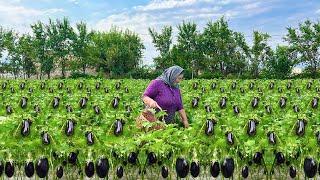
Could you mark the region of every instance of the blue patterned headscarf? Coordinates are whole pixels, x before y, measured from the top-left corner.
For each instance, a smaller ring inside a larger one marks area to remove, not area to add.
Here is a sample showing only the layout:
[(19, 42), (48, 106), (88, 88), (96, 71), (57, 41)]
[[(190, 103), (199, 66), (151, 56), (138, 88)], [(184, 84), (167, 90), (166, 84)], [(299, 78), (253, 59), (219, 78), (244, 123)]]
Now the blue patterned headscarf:
[(164, 70), (164, 72), (156, 79), (159, 79), (163, 81), (171, 87), (178, 88), (179, 88), (178, 84), (176, 84), (174, 83), (177, 77), (182, 73), (184, 69), (179, 66), (173, 66), (171, 67), (170, 67)]

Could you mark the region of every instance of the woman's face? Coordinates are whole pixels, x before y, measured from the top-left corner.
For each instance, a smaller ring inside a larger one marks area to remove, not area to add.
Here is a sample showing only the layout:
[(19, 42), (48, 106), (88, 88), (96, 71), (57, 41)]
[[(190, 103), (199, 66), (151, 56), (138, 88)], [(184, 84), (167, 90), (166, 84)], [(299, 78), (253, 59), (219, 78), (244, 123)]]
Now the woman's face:
[(183, 79), (183, 74), (181, 74), (176, 78), (175, 83), (178, 83), (176, 84), (180, 83)]

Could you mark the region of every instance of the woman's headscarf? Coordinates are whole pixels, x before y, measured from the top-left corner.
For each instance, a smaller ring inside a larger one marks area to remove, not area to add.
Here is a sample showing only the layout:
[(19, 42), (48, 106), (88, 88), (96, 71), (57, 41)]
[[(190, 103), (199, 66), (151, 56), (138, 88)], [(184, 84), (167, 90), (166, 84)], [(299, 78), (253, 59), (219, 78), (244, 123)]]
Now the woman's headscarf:
[(164, 70), (164, 72), (156, 79), (160, 79), (170, 86), (171, 87), (178, 88), (180, 87), (176, 84), (174, 84), (175, 81), (178, 76), (182, 73), (184, 69), (179, 66), (173, 66), (171, 67), (170, 67)]

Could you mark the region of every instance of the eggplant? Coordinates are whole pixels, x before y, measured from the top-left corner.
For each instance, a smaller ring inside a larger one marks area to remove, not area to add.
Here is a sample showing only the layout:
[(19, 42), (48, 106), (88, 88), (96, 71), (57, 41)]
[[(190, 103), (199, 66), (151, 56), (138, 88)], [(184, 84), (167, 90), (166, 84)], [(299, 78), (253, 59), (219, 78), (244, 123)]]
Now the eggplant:
[(71, 105), (66, 105), (66, 111), (69, 113), (73, 112), (73, 109)]
[(122, 178), (123, 176), (124, 170), (122, 166), (119, 166), (116, 170), (116, 174), (118, 178)]
[(163, 178), (167, 178), (169, 174), (168, 168), (166, 166), (162, 166), (161, 170), (161, 174)]
[(79, 106), (82, 110), (83, 109), (86, 107), (88, 99), (87, 97), (82, 97), (79, 101)]
[(306, 86), (307, 89), (311, 89), (312, 82), (308, 82)]
[(7, 82), (3, 82), (2, 85), (2, 89), (5, 90), (7, 86)]
[(6, 113), (9, 115), (13, 113), (13, 109), (12, 109), (11, 105), (7, 105), (6, 108)]
[(25, 137), (29, 135), (30, 134), (30, 130), (31, 122), (29, 119), (24, 119), (22, 123), (21, 134), (24, 138)]
[(279, 87), (278, 90), (279, 93), (282, 93), (283, 91), (281, 87)]
[(131, 152), (128, 157), (128, 162), (133, 165), (136, 165), (138, 156), (139, 155), (135, 152)]
[(247, 127), (247, 133), (249, 136), (253, 136), (256, 135), (256, 121), (251, 119), (252, 120), (249, 120)]
[(94, 136), (92, 132), (86, 132), (85, 137), (86, 135), (87, 144), (89, 145), (93, 145), (94, 143)]
[(220, 173), (220, 165), (218, 161), (217, 161), (213, 163), (212, 162), (210, 168), (210, 172), (212, 177), (218, 177)]
[(216, 83), (215, 82), (211, 84), (211, 88), (213, 91), (216, 87)]
[(202, 93), (205, 93), (206, 92), (206, 88), (204, 87), (201, 88)]
[(235, 144), (234, 143), (234, 138), (232, 132), (228, 132), (224, 135), (226, 135), (226, 139), (228, 144), (231, 145)]
[(53, 101), (52, 102), (52, 107), (55, 109), (59, 107), (60, 98), (58, 97), (54, 97)]
[(48, 133), (47, 132), (43, 132), (41, 133), (42, 139), (42, 144), (45, 145), (49, 145), (50, 143), (50, 137)]
[(106, 86), (104, 89), (105, 93), (109, 93), (109, 90)]
[(194, 82), (192, 86), (194, 90), (198, 89), (198, 83), (196, 82)]
[(115, 85), (115, 89), (118, 90), (120, 89), (121, 83), (119, 82), (118, 81)]
[(270, 132), (267, 134), (268, 138), (269, 144), (274, 145), (276, 144), (276, 137), (274, 132)]
[(254, 163), (258, 165), (261, 165), (262, 163), (263, 158), (263, 154), (261, 152), (257, 152), (254, 154), (253, 161)]
[(125, 87), (125, 93), (129, 93), (129, 91), (128, 87)]
[(227, 99), (226, 97), (222, 97), (220, 100), (219, 105), (221, 109), (222, 107), (222, 109), (226, 107)]
[(248, 166), (245, 165), (242, 169), (241, 173), (243, 178), (247, 178), (249, 174), (249, 170)]
[(34, 163), (32, 162), (27, 162), (24, 167), (25, 173), (25, 175), (29, 178), (31, 178), (34, 174), (35, 170), (34, 167)]
[(198, 162), (194, 162), (194, 160), (191, 164), (190, 168), (190, 172), (193, 178), (194, 177), (198, 177), (200, 173), (200, 166)]
[(120, 98), (118, 97), (114, 97), (111, 103), (111, 104), (114, 109), (118, 108), (119, 104), (119, 102)]
[(208, 119), (206, 122), (205, 134), (208, 136), (210, 136), (214, 134), (214, 127), (216, 123), (214, 120)]
[(305, 157), (304, 164), (304, 172), (306, 176), (306, 177), (311, 178), (315, 177), (315, 176), (317, 172), (317, 164), (315, 160), (313, 158), (307, 157), (306, 159)]
[(320, 131), (317, 131), (316, 134), (316, 139), (319, 146), (320, 144)]
[(28, 93), (33, 93), (33, 88), (30, 87), (28, 91), (30, 92)]
[(225, 88), (223, 87), (221, 87), (220, 90), (221, 93), (224, 93), (225, 92)]
[(242, 94), (245, 93), (244, 87), (243, 89), (241, 86), (240, 91)]
[(240, 110), (238, 106), (236, 105), (234, 106), (233, 107), (233, 111), (235, 114), (239, 114), (240, 112)]
[(40, 89), (43, 89), (41, 90), (45, 89), (45, 85), (47, 85), (43, 82), (42, 81), (40, 85)]
[(233, 175), (235, 166), (234, 167), (234, 162), (233, 158), (225, 158), (221, 166), (221, 170), (222, 174), (225, 178), (229, 178)]
[(13, 177), (15, 170), (15, 168), (13, 162), (6, 162), (5, 167), (5, 173), (8, 178), (9, 178)]
[(62, 89), (63, 87), (63, 82), (59, 82), (58, 87), (58, 89)]
[(99, 106), (98, 105), (94, 105), (93, 108), (96, 115), (99, 115), (101, 111)]
[(299, 94), (300, 94), (300, 88), (296, 88), (296, 93)]
[(27, 97), (22, 97), (20, 101), (20, 106), (23, 110), (24, 109), (27, 107), (27, 103), (28, 99)]
[(21, 84), (19, 86), (21, 90), (25, 89), (25, 82), (21, 82), (23, 83), (19, 83)]
[(15, 91), (14, 87), (11, 87), (10, 90), (11, 93), (15, 93)]
[(305, 121), (301, 119), (299, 119), (296, 124), (296, 135), (300, 136), (300, 137), (304, 135), (305, 133)]
[(205, 105), (205, 109), (207, 113), (211, 113), (212, 111), (212, 109), (210, 105)]
[(68, 94), (71, 94), (72, 92), (70, 88), (68, 86), (67, 89), (66, 89)]
[(236, 82), (232, 82), (231, 88), (234, 89), (236, 89), (237, 83)]
[(283, 97), (281, 97), (279, 101), (279, 104), (280, 108), (284, 108), (286, 106), (286, 102), (287, 98)]
[(39, 105), (35, 105), (34, 107), (34, 111), (37, 113), (40, 113), (41, 111), (40, 106)]
[(300, 109), (298, 105), (294, 105), (293, 107), (293, 111), (296, 113), (300, 112)]
[(278, 165), (283, 164), (285, 162), (285, 158), (283, 153), (281, 152), (277, 152), (275, 156), (276, 162)]
[(288, 82), (286, 86), (288, 90), (291, 89), (292, 83), (290, 82)]
[(271, 82), (269, 85), (269, 89), (273, 89), (274, 87), (274, 82)]
[(157, 162), (157, 158), (155, 153), (153, 152), (149, 152), (147, 156), (147, 161), (149, 165), (155, 164)]
[(4, 170), (4, 166), (2, 161), (0, 161), (0, 178), (2, 175)]
[(289, 170), (289, 174), (291, 178), (295, 178), (297, 174), (296, 168), (294, 166), (290, 166)]
[(254, 87), (254, 83), (252, 81), (249, 85), (249, 89), (252, 90)]
[(254, 97), (252, 101), (251, 102), (251, 107), (254, 108), (258, 107), (259, 99), (258, 97)]
[(85, 166), (85, 173), (87, 177), (91, 178), (94, 174), (94, 164), (91, 160), (90, 162), (87, 162)]
[(69, 136), (73, 135), (74, 133), (74, 128), (75, 124), (73, 120), (68, 119), (66, 123), (65, 132), (66, 135)]
[(176, 163), (176, 167), (175, 165), (176, 172), (178, 176), (178, 177), (183, 178), (184, 178), (188, 175), (189, 171), (189, 164), (187, 160), (183, 158), (179, 158), (181, 157), (177, 158)]
[(194, 108), (198, 107), (199, 101), (198, 103), (199, 99), (200, 98), (196, 97), (194, 99), (193, 97), (191, 104), (192, 108)]
[(82, 89), (83, 87), (83, 82), (79, 82), (78, 85), (78, 89)]
[(95, 87), (97, 90), (101, 88), (100, 87), (101, 83), (99, 82), (98, 81), (95, 85)]
[(45, 157), (40, 159), (39, 159), (36, 165), (36, 172), (39, 177), (42, 178), (46, 177), (48, 175), (49, 167), (49, 163), (47, 158)]
[(118, 136), (122, 134), (123, 130), (123, 124), (121, 120), (116, 120), (116, 122), (114, 124), (114, 135)]
[(99, 159), (96, 163), (96, 172), (99, 178), (105, 178), (107, 176), (109, 169), (109, 162), (107, 158), (99, 158)]
[(72, 152), (68, 155), (68, 161), (70, 164), (75, 165), (77, 161), (77, 153), (73, 152)]
[(268, 106), (265, 106), (266, 112), (269, 114), (273, 113), (272, 112), (272, 107), (270, 105), (266, 105)]
[(318, 103), (319, 99), (318, 97), (314, 97), (311, 102), (311, 107), (314, 109), (318, 107)]
[(53, 93), (54, 92), (53, 88), (50, 87), (49, 89), (49, 93)]
[(56, 177), (60, 179), (61, 178), (62, 178), (64, 173), (63, 168), (64, 167), (60, 166), (56, 169)]

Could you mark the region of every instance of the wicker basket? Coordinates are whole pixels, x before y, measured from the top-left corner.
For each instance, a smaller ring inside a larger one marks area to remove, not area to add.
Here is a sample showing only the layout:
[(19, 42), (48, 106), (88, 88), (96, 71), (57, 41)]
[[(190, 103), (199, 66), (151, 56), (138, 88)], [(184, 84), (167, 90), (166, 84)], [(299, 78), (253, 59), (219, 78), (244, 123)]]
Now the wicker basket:
[(156, 122), (157, 120), (157, 119), (153, 113), (147, 109), (146, 109), (142, 111), (136, 119), (136, 126), (140, 129), (142, 129), (146, 131), (155, 130), (163, 129), (166, 127), (163, 125), (159, 124), (155, 124), (151, 127), (147, 129), (144, 128), (142, 124), (143, 124), (143, 122), (147, 121), (152, 122)]

